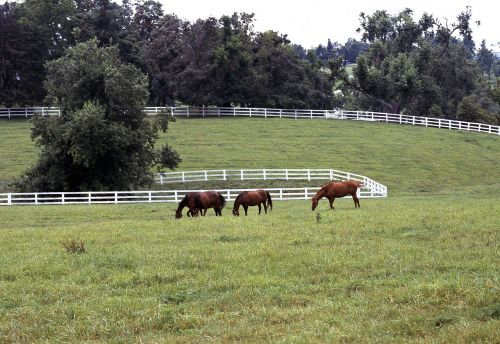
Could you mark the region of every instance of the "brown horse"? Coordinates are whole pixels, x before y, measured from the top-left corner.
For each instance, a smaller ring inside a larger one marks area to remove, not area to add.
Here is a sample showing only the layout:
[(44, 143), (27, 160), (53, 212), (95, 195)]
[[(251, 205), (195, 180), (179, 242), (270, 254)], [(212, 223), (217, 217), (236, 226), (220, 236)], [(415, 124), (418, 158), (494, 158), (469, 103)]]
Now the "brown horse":
[(269, 192), (261, 189), (253, 191), (245, 191), (239, 194), (235, 200), (233, 210), (233, 215), (239, 216), (239, 208), (241, 204), (244, 207), (245, 215), (247, 215), (248, 206), (253, 206), (258, 205), (259, 211), (259, 216), (261, 212), (261, 203), (264, 207), (265, 212), (267, 215), (267, 207), (269, 206), (270, 210), (272, 210), (272, 202), (271, 197)]
[(364, 185), (363, 183), (358, 181), (348, 180), (350, 181), (336, 182), (331, 182), (322, 187), (316, 194), (312, 199), (312, 209), (313, 211), (317, 208), (318, 202), (321, 198), (325, 197), (329, 200), (330, 208), (334, 210), (333, 203), (336, 198), (345, 197), (343, 196), (351, 195), (353, 199), (355, 204), (355, 208), (360, 207), (359, 200), (356, 194), (357, 193), (357, 189)]
[(187, 216), (193, 216), (197, 215), (198, 211), (195, 206), (194, 200), (195, 196), (199, 194), (199, 192), (191, 192), (186, 194), (179, 204), (177, 209), (176, 212), (175, 218), (178, 219), (182, 217), (182, 209), (187, 206), (189, 209), (187, 213)]
[(198, 194), (194, 196), (194, 201), (195, 213), (198, 209), (201, 213), (202, 212), (209, 208), (213, 208), (215, 210), (216, 216), (222, 216), (221, 210), (224, 208), (226, 202), (224, 197), (219, 193), (215, 191), (205, 191)]

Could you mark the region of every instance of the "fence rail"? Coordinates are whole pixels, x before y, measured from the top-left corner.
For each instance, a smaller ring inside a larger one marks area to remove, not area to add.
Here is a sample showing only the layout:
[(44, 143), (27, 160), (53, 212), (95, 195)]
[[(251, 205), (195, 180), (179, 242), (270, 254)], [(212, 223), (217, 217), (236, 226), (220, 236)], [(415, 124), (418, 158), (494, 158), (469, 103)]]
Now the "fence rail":
[[(250, 117), (273, 118), (316, 119), (335, 119), (393, 123), (439, 128), (454, 130), (479, 132), (500, 135), (500, 126), (496, 126), (482, 123), (460, 121), (438, 118), (413, 116), (397, 114), (363, 111), (333, 110), (278, 109), (268, 108), (249, 108), (227, 107), (202, 107), (198, 108), (182, 107), (144, 107), (145, 114), (154, 115), (166, 109), (171, 110), (174, 117), (184, 117), (188, 118), (195, 117)], [(46, 115), (60, 115), (60, 109), (56, 107), (34, 107), (30, 108), (4, 108), (0, 109), (0, 117), (29, 117), (37, 114)]]
[(367, 177), (358, 174), (330, 169), (249, 169), (227, 170), (223, 170), (206, 170), (192, 171), (164, 172), (157, 174), (155, 178), (156, 183), (160, 184), (177, 183), (200, 182), (206, 181), (251, 180), (305, 180), (309, 181), (316, 180), (332, 180), (336, 181), (345, 180), (355, 180), (362, 181), (367, 189), (371, 190), (377, 195), (387, 195), (387, 187)]
[(56, 107), (30, 107), (28, 108), (0, 108), (0, 117), (12, 118), (15, 117), (31, 117), (35, 115), (48, 116), (60, 116), (60, 108)]
[[(152, 203), (179, 202), (187, 192), (201, 191), (199, 190), (163, 190), (159, 191), (122, 191), (100, 192), (61, 192), (39, 193), (6, 193), (0, 194), (0, 206), (27, 205), (59, 205), (82, 204), (118, 204), (141, 203)], [(302, 188), (263, 188), (270, 192), (272, 198), (277, 201), (298, 200), (303, 200), (311, 198), (321, 187), (304, 187)], [(219, 192), (229, 201), (234, 200), (238, 194), (244, 191), (255, 190), (253, 189), (215, 189)], [(358, 191), (358, 198), (375, 198), (386, 197), (386, 195), (377, 195), (371, 190), (362, 189)]]

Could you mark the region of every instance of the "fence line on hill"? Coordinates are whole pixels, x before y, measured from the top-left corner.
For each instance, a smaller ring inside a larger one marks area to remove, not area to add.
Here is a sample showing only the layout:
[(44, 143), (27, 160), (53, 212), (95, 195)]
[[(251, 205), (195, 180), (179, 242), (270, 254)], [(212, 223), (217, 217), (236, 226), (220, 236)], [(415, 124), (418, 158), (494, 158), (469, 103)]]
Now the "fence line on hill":
[(155, 175), (155, 182), (162, 185), (172, 183), (204, 182), (207, 181), (220, 181), (237, 180), (241, 181), (250, 180), (305, 180), (309, 181), (316, 180), (332, 180), (336, 181), (347, 180), (357, 180), (363, 182), (366, 188), (372, 190), (377, 194), (387, 194), (387, 187), (365, 176), (353, 173), (330, 169), (225, 169), (221, 170), (202, 170), (192, 171), (162, 172)]
[[(500, 135), (500, 126), (496, 126), (487, 124), (438, 118), (414, 116), (398, 114), (365, 111), (331, 110), (280, 109), (268, 108), (251, 108), (229, 107), (199, 107), (195, 108), (185, 107), (145, 107), (144, 110), (148, 115), (154, 115), (166, 109), (171, 110), (174, 117), (184, 117), (188, 118), (195, 117), (243, 117), (280, 118), (309, 119), (334, 119), (353, 120), (373, 122), (381, 122), (412, 125), (446, 129), (464, 131), (470, 131)], [(38, 114), (43, 116), (60, 115), (60, 108), (52, 107), (33, 107), (31, 108), (0, 108), (0, 117), (29, 117)]]
[[(204, 191), (202, 190), (161, 190), (157, 191), (120, 191), (98, 192), (55, 192), (33, 193), (4, 193), (0, 194), (0, 206), (29, 205), (59, 205), (82, 204), (119, 204), (142, 203), (161, 203), (178, 202), (183, 198), (186, 193), (191, 192)], [(305, 187), (301, 188), (262, 188), (269, 191), (273, 200), (279, 201), (298, 200), (305, 200), (312, 197), (321, 187)], [(231, 201), (235, 199), (239, 193), (256, 189), (213, 189), (219, 192), (225, 197), (227, 201)], [(358, 198), (379, 198), (386, 197), (388, 194), (378, 194), (371, 190), (358, 189)]]

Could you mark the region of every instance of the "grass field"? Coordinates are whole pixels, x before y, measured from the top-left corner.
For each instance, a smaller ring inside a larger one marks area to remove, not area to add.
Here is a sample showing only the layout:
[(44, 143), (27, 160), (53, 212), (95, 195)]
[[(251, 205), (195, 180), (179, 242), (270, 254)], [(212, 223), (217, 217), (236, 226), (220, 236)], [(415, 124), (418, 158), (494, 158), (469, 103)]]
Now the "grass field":
[[(180, 119), (171, 124), (169, 133), (160, 137), (160, 143), (167, 139), (169, 144), (176, 148), (184, 160), (178, 170), (237, 168), (331, 168), (365, 175), (387, 186), (391, 195), (408, 194), (458, 192), (474, 192), (477, 186), (486, 189), (500, 187), (500, 141), (498, 136), (492, 135), (416, 127), (350, 121), (320, 120), (308, 120), (225, 118), (197, 120)], [(17, 177), (36, 160), (37, 149), (30, 140), (30, 124), (24, 120), (2, 120), (0, 124), (0, 146), (4, 147), (0, 156), (0, 180)]]
[[(221, 217), (185, 218), (174, 220), (175, 204), (99, 206), (0, 207), (0, 342), (161, 343), (165, 342), (332, 343), (378, 342), (383, 343), (446, 343), (497, 342), (500, 337), (500, 196), (500, 139), (494, 136), (392, 125), (355, 122), (229, 119), (215, 120), (180, 120), (172, 124), (168, 139), (185, 160), (180, 169), (304, 167), (332, 168), (363, 174), (389, 186), (388, 199), (361, 200), (361, 209), (355, 210), (351, 199), (336, 201), (336, 211), (328, 211), (326, 200), (312, 213), (309, 201), (275, 202), (275, 209), (268, 215), (256, 216), (256, 208), (249, 208), (249, 216), (230, 217), (231, 203)], [(23, 121), (0, 121), (0, 143), (4, 148), (0, 154), (0, 175), (7, 179), (33, 162), (37, 152), (29, 141), (29, 126)], [(62, 244), (73, 239), (84, 243), (84, 254), (69, 254)]]

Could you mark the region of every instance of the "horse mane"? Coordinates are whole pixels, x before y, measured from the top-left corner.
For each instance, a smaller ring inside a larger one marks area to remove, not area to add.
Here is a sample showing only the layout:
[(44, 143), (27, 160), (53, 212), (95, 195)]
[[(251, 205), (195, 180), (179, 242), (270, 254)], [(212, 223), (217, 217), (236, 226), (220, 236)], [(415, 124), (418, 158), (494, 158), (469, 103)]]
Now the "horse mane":
[(189, 200), (189, 194), (186, 194), (182, 200), (180, 201), (178, 209), (185, 208), (183, 207), (187, 206), (187, 204)]
[(241, 201), (240, 198), (248, 192), (246, 191), (244, 191), (238, 195), (235, 200), (235, 202), (239, 200)]

